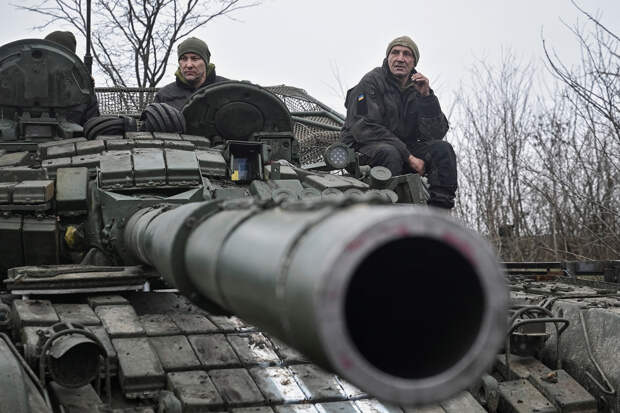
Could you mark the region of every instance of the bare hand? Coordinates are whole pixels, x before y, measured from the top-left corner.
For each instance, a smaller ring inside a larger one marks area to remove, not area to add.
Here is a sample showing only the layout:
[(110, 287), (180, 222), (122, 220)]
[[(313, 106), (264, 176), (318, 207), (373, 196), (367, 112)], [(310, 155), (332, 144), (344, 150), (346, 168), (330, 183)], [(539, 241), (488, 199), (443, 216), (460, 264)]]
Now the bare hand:
[(411, 76), (411, 80), (414, 86), (419, 93), (423, 96), (428, 96), (430, 93), (430, 84), (429, 79), (425, 77), (425, 76), (418, 72)]
[(423, 175), (425, 171), (425, 164), (423, 160), (412, 155), (409, 155), (408, 159), (407, 159), (409, 164), (411, 168), (417, 172), (418, 174)]

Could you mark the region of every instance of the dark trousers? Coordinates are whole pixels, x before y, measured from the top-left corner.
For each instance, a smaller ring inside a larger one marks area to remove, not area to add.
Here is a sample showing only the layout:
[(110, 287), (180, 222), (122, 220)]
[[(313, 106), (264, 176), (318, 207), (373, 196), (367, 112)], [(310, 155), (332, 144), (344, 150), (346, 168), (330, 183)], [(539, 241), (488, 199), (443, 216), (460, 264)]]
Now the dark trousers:
[[(428, 179), (430, 197), (429, 204), (446, 208), (452, 208), (457, 187), (457, 174), (456, 157), (452, 145), (444, 140), (436, 140), (424, 142), (418, 142), (408, 147), (413, 156), (425, 161), (425, 175)], [(385, 166), (395, 175), (414, 172), (407, 163), (403, 163), (401, 156), (395, 147), (387, 143), (373, 143), (361, 146), (356, 150), (363, 155), (362, 163), (366, 163), (372, 166)]]

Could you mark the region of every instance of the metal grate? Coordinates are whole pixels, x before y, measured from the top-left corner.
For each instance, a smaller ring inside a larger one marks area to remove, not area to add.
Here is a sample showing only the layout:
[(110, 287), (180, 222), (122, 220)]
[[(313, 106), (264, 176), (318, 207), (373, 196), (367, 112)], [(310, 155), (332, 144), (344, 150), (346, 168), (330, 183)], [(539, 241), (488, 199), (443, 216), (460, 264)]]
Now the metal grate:
[(143, 110), (148, 104), (152, 103), (155, 95), (159, 89), (157, 88), (126, 88), (115, 87), (111, 88), (95, 88), (95, 92), (97, 97), (100, 111), (102, 115), (127, 115), (136, 117), (140, 116)]
[(340, 114), (309, 95), (305, 90), (285, 85), (265, 87), (280, 98), (286, 105), (291, 113), (293, 120), (293, 131), (300, 144), (300, 160), (302, 165), (308, 165), (322, 160), (322, 153), (327, 146), (339, 140), (340, 130), (344, 122), (344, 117)]
[[(300, 159), (303, 166), (322, 160), (323, 150), (330, 144), (339, 140), (339, 132), (344, 122), (344, 117), (339, 113), (314, 98), (302, 89), (284, 85), (264, 87), (274, 94), (284, 102), (291, 113), (293, 121), (293, 131), (300, 144)], [(145, 106), (152, 102), (159, 88), (124, 88), (115, 87), (111, 88), (95, 88), (101, 115), (126, 115), (139, 117)]]
[(295, 121), (293, 125), (293, 131), (299, 142), (300, 148), (300, 161), (302, 165), (306, 165), (322, 161), (322, 155), (325, 149), (331, 144), (338, 141), (340, 138), (340, 131), (326, 130), (319, 127), (305, 124), (301, 122)]

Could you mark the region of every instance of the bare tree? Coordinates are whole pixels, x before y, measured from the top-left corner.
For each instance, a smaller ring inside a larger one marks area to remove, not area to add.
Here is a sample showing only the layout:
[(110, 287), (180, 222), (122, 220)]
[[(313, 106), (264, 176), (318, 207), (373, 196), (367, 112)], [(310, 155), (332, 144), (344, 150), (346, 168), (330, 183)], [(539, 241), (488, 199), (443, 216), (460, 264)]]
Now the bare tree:
[[(571, 0), (574, 6), (586, 17), (589, 24), (584, 27), (578, 25), (570, 26), (566, 25), (574, 34), (582, 55), (580, 64), (573, 69), (561, 61), (553, 50), (549, 50), (543, 37), (543, 47), (551, 73), (567, 86), (571, 93), (566, 95), (581, 118), (592, 126), (606, 124), (607, 129), (605, 133), (620, 143), (620, 37), (603, 25), (600, 20), (581, 8), (575, 1)], [(616, 152), (611, 155), (620, 155)], [(615, 159), (616, 163), (620, 157)]]
[(560, 81), (546, 92), (532, 82), (532, 67), (509, 56), (504, 58), (499, 67), (483, 61), (474, 66), (468, 86), (459, 90), (453, 131), (457, 134), (460, 171), (458, 213), (469, 223), (496, 243), (504, 260), (551, 260), (616, 259), (620, 253), (620, 39), (597, 19), (573, 2), (575, 6), (586, 18), (586, 25), (566, 26), (574, 33), (582, 58), (575, 64), (566, 64), (543, 43), (549, 71)]
[[(566, 86), (560, 97), (570, 116), (565, 116), (563, 123), (566, 127), (555, 150), (564, 159), (559, 168), (555, 164), (553, 180), (567, 199), (558, 208), (557, 223), (568, 229), (561, 235), (564, 240), (563, 254), (578, 250), (580, 256), (600, 258), (617, 256), (620, 252), (620, 144), (620, 37), (601, 23), (600, 18), (593, 15), (571, 0), (576, 9), (586, 18), (586, 25), (566, 25), (573, 33), (581, 53), (581, 59), (578, 65), (570, 66), (560, 60), (554, 50), (549, 50), (543, 38), (543, 47), (550, 72)], [(577, 228), (580, 235), (575, 234)]]
[(336, 61), (330, 61), (330, 66), (332, 77), (333, 83), (323, 82), (330, 90), (332, 94), (341, 99), (344, 104), (349, 86), (343, 81), (339, 66)]
[(618, 233), (619, 216), (616, 211), (618, 203), (618, 177), (609, 163), (608, 157), (602, 154), (610, 148), (610, 139), (600, 139), (590, 132), (573, 108), (570, 100), (565, 98), (566, 90), (559, 90), (556, 94), (557, 98), (539, 113), (537, 126), (528, 143), (536, 149), (530, 162), (523, 174), (524, 185), (532, 191), (531, 204), (540, 213), (532, 216), (538, 218), (536, 223), (530, 222), (534, 234), (543, 235), (538, 238), (539, 246), (545, 251), (536, 258), (570, 259), (601, 259), (614, 257), (620, 254), (620, 237)]
[(497, 242), (508, 233), (516, 237), (527, 231), (521, 175), (526, 157), (526, 138), (532, 131), (532, 112), (530, 106), (530, 93), (532, 82), (532, 65), (520, 63), (512, 54), (506, 53), (498, 68), (482, 61), (473, 67), (468, 87), (462, 87), (457, 94), (455, 131), (458, 141), (460, 179), (459, 184), (459, 213), (473, 224), (476, 228)]
[[(258, 5), (260, 1), (242, 0), (93, 0), (92, 9), (92, 53), (99, 68), (104, 74), (108, 83), (113, 86), (122, 86), (155, 87), (165, 74), (170, 56), (174, 54), (173, 46), (179, 41), (218, 17), (226, 16), (230, 17), (239, 10)], [(86, 0), (40, 0), (25, 2), (14, 7), (43, 15), (49, 18), (48, 22), (34, 29), (43, 29), (60, 22), (72, 25), (85, 38), (87, 31)]]

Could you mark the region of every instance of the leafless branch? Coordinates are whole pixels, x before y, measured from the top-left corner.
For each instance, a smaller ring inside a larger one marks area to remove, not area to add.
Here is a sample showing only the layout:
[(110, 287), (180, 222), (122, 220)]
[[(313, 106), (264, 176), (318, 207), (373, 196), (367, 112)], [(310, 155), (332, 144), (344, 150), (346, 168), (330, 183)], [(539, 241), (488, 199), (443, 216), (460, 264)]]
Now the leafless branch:
[[(260, 1), (242, 0), (142, 0), (93, 0), (92, 24), (93, 56), (98, 66), (112, 86), (124, 86), (155, 87), (165, 75), (169, 60), (177, 43), (212, 21), (221, 17), (231, 17), (241, 10), (260, 5)], [(22, 4), (12, 4), (17, 8), (45, 16), (49, 20), (35, 29), (46, 29), (59, 23), (70, 24), (84, 37), (86, 33), (86, 11), (83, 6), (84, 0), (47, 0), (31, 1), (27, 0)]]

